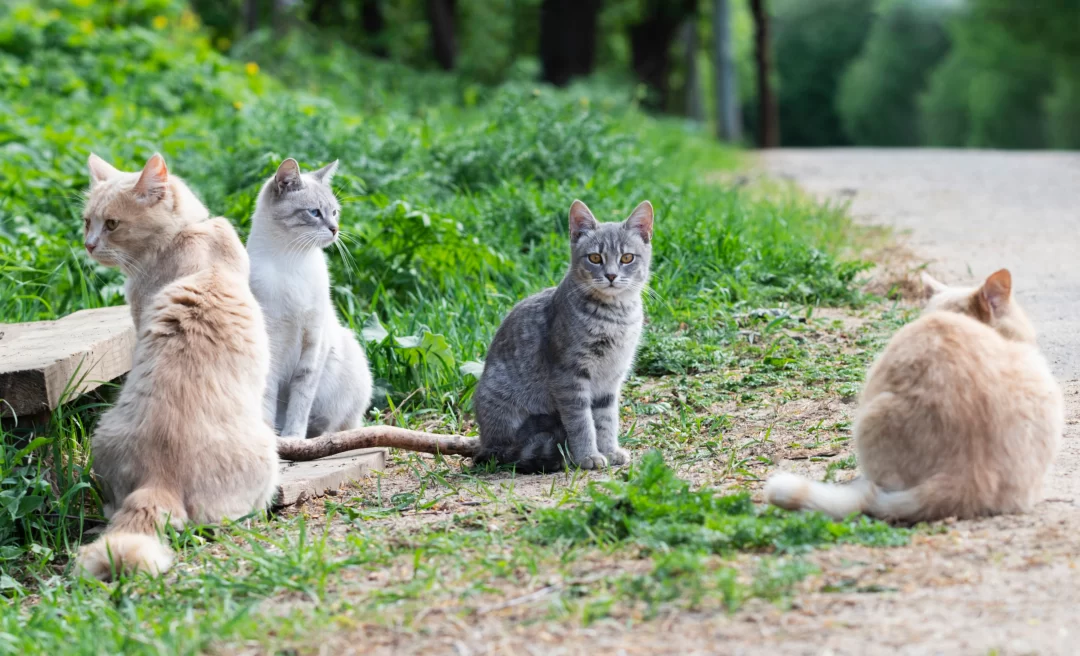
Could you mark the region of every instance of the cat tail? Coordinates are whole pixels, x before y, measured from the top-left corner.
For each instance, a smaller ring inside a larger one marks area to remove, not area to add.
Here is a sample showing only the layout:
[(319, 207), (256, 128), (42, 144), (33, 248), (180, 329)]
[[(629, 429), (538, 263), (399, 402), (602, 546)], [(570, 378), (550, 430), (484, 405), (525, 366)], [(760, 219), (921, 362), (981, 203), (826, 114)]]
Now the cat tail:
[(847, 484), (836, 484), (816, 482), (789, 472), (778, 472), (769, 478), (764, 489), (766, 498), (769, 503), (788, 510), (817, 510), (837, 519), (842, 519), (853, 513), (866, 511), (875, 501), (880, 492), (878, 487), (867, 479), (860, 477)]
[(846, 484), (836, 484), (816, 482), (788, 472), (780, 472), (769, 478), (764, 489), (768, 503), (790, 510), (806, 509), (820, 511), (836, 519), (842, 519), (857, 511), (886, 521), (920, 521), (940, 515), (947, 516), (935, 510), (941, 499), (949, 496), (947, 490), (951, 483), (951, 478), (942, 474), (936, 475), (909, 489), (898, 491), (885, 491), (866, 478), (860, 477)]
[(121, 574), (130, 574), (141, 571), (156, 575), (163, 573), (171, 567), (173, 560), (173, 552), (159, 539), (158, 534), (167, 522), (181, 526), (187, 516), (183, 505), (175, 494), (162, 488), (154, 487), (143, 487), (133, 492), (125, 498), (121, 507), (112, 517), (104, 535), (94, 542), (80, 548), (76, 558), (76, 570), (83, 576), (109, 580)]

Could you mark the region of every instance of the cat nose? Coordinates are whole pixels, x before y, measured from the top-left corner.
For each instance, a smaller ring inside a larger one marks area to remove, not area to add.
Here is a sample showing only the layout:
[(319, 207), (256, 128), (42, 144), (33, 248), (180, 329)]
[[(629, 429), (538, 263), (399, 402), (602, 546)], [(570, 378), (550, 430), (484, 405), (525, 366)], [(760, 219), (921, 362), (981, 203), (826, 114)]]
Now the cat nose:
[(93, 242), (86, 242), (85, 247), (88, 252), (92, 254), (95, 249), (97, 246), (97, 244)]
[(617, 274), (613, 274), (609, 273), (604, 276), (610, 281), (608, 282), (613, 282), (617, 279)]
[(328, 228), (333, 236), (337, 236), (339, 229), (337, 226), (330, 225)]

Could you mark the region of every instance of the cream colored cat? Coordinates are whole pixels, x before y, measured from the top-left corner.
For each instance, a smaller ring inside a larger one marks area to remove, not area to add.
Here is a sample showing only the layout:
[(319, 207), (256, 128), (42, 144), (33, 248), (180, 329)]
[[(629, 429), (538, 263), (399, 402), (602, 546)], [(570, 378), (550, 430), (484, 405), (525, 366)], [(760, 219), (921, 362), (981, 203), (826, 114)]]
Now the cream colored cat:
[(1041, 496), (1042, 483), (1064, 429), (1063, 395), (1036, 345), (1033, 327), (1011, 297), (1011, 275), (1003, 269), (990, 276), (980, 288), (952, 288), (924, 275), (931, 298), (923, 316), (898, 331), (869, 372), (855, 417), (854, 438), (861, 476), (848, 485), (815, 483), (785, 471), (771, 477), (764, 488), (769, 502), (787, 509), (816, 509), (839, 519), (857, 511), (884, 519), (911, 522), (954, 517), (964, 518), (1029, 511)]
[(163, 572), (171, 566), (172, 553), (157, 537), (166, 522), (178, 527), (186, 522), (211, 523), (264, 509), (276, 494), (278, 474), (276, 435), (262, 419), (262, 398), (269, 366), (268, 340), (261, 312), (248, 286), (249, 265), (246, 251), (227, 219), (209, 217), (208, 211), (180, 179), (169, 175), (162, 156), (155, 154), (140, 173), (121, 172), (92, 154), (90, 160), (91, 185), (85, 211), (85, 247), (99, 263), (119, 266), (128, 276), (126, 290), (137, 332), (133, 367), (115, 405), (101, 417), (93, 436), (93, 466), (106, 491), (105, 515), (111, 519), (103, 537), (79, 550), (76, 566), (84, 573), (105, 579), (117, 572)]

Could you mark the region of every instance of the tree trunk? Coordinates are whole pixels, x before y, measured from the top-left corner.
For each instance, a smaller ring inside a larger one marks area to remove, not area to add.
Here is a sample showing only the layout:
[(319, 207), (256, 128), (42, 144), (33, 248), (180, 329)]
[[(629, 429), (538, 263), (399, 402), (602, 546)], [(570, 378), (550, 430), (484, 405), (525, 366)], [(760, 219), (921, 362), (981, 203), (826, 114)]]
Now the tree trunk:
[(363, 0), (361, 8), (361, 25), (365, 33), (371, 40), (370, 48), (373, 55), (383, 58), (389, 57), (389, 53), (383, 38), (384, 36), (385, 20), (379, 0)]
[(342, 5), (342, 0), (314, 0), (308, 15), (309, 22), (320, 27), (342, 26), (344, 15)]
[(769, 22), (765, 0), (750, 0), (754, 23), (755, 51), (757, 74), (759, 133), (758, 142), (760, 148), (773, 148), (779, 146), (779, 123), (778, 108), (770, 78), (771, 64)]
[(539, 47), (543, 80), (557, 86), (565, 86), (572, 78), (591, 74), (594, 66), (598, 16), (602, 0), (544, 0), (540, 9), (540, 28)]
[(428, 17), (431, 30), (434, 54), (436, 60), (442, 69), (449, 71), (454, 69), (456, 60), (457, 50), (455, 31), (455, 20), (456, 0), (428, 0)]
[(258, 10), (259, 0), (244, 0), (244, 22), (247, 33), (251, 33), (258, 29)]
[(741, 139), (741, 118), (739, 109), (733, 41), (731, 31), (730, 8), (728, 0), (714, 0), (712, 17), (714, 38), (714, 68), (716, 103), (716, 113), (717, 135), (723, 141), (736, 142)]
[(705, 119), (697, 63), (699, 44), (696, 19), (692, 18), (685, 22), (683, 29), (683, 36), (686, 78), (685, 83), (685, 112), (688, 117), (699, 122)]
[(646, 100), (646, 104), (656, 109), (668, 108), (669, 80), (671, 68), (670, 54), (672, 45), (681, 24), (696, 12), (696, 2), (692, 0), (654, 0), (648, 4), (644, 21), (630, 27), (629, 32), (631, 50), (632, 66), (636, 76), (652, 90), (652, 98)]

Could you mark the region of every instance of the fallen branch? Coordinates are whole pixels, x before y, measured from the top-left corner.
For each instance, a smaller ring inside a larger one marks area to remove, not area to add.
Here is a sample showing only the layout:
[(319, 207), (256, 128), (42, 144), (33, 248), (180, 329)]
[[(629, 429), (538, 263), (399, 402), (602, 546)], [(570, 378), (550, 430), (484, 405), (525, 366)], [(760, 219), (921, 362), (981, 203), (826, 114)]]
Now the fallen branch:
[(436, 434), (387, 426), (372, 426), (323, 435), (312, 439), (284, 438), (278, 440), (278, 454), (281, 459), (292, 461), (310, 461), (356, 449), (380, 447), (390, 447), (419, 452), (448, 455), (474, 456), (479, 449), (478, 439), (457, 435)]

